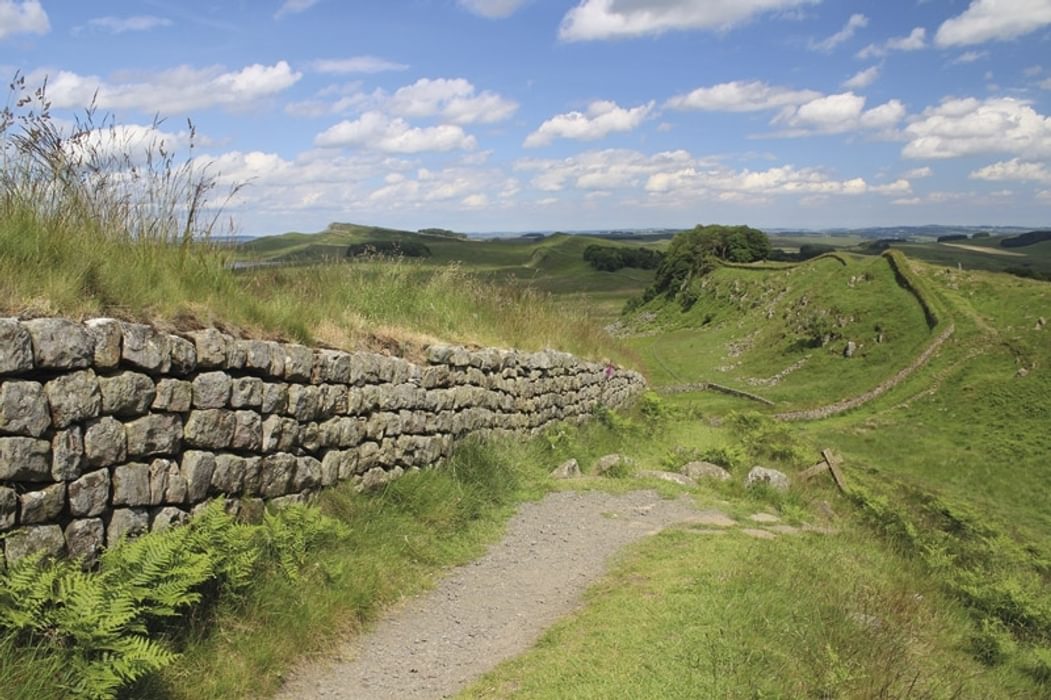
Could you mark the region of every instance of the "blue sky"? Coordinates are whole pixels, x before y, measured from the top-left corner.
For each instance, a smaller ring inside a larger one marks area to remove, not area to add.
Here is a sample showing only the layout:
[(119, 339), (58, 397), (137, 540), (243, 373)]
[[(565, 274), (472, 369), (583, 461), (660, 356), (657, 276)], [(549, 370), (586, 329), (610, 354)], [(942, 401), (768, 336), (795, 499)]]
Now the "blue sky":
[[(163, 138), (169, 147), (187, 147), (187, 117), (199, 131), (194, 155), (227, 183), (248, 183), (228, 208), (244, 234), (319, 230), (334, 220), (416, 229), (431, 226), (476, 231), (688, 226), (698, 223), (745, 223), (762, 227), (868, 226), (929, 223), (1051, 226), (1051, 0), (434, 0), (243, 0), (239, 2), (0, 0), (0, 69), (40, 82), (46, 75), (56, 115), (67, 115), (96, 99), (131, 139)], [(153, 115), (165, 118), (154, 133)]]

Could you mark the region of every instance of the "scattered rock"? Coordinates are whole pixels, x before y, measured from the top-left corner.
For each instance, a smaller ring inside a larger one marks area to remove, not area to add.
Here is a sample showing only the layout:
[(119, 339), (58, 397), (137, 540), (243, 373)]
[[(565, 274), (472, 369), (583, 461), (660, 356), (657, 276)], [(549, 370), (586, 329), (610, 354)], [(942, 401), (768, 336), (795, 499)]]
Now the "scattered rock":
[(788, 491), (790, 484), (788, 476), (777, 470), (770, 469), (759, 466), (755, 466), (749, 472), (746, 478), (745, 485), (748, 489), (761, 484), (765, 484), (779, 491)]
[(852, 358), (855, 354), (858, 348), (857, 342), (851, 340), (847, 343), (843, 353), (845, 358)]
[(563, 479), (576, 478), (582, 475), (579, 465), (576, 459), (569, 459), (553, 470), (549, 475), (555, 479)]
[(670, 482), (681, 486), (690, 487), (695, 487), (697, 484), (695, 480), (686, 475), (674, 472), (658, 470), (642, 470), (636, 472), (636, 476), (642, 478), (651, 478)]
[(781, 519), (776, 515), (763, 512), (757, 513), (750, 516), (750, 520), (754, 522), (766, 524), (778, 523)]
[(1029, 375), (1029, 371), (1026, 367), (1022, 367), (1017, 370), (1016, 375), (1019, 378), (1023, 378)]
[(769, 530), (749, 528), (742, 528), (740, 532), (750, 537), (768, 540), (776, 539), (777, 535)]
[(1043, 330), (1047, 323), (1046, 319), (1043, 317), (1039, 317), (1036, 322), (1034, 330), (1038, 331)]
[(596, 475), (603, 475), (620, 466), (631, 466), (634, 462), (620, 453), (612, 453), (599, 458), (594, 464), (593, 470)]
[(721, 511), (714, 510), (702, 511), (697, 517), (689, 519), (689, 523), (712, 527), (727, 528), (737, 525), (736, 521), (731, 518)]
[(680, 471), (685, 475), (695, 480), (706, 479), (714, 479), (720, 481), (725, 481), (731, 478), (729, 471), (723, 467), (706, 461), (694, 461), (683, 465)]

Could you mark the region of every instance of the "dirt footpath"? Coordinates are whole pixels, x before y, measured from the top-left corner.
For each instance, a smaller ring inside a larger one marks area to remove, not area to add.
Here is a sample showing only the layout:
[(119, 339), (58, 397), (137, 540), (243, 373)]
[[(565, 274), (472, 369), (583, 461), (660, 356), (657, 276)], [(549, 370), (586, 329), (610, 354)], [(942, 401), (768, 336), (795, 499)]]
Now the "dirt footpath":
[(311, 698), (352, 698), (356, 700), (434, 698), (448, 697), (491, 668), (531, 647), (545, 629), (579, 605), (583, 591), (605, 572), (609, 558), (624, 546), (676, 522), (731, 522), (718, 512), (698, 510), (687, 497), (666, 501), (650, 490), (618, 495), (590, 491), (551, 493), (539, 502), (524, 504), (508, 524), (505, 537), (480, 559), (450, 572), (435, 589), (408, 601), (379, 621), (372, 631), (332, 651), (331, 658), (297, 670), (276, 697), (289, 700)]

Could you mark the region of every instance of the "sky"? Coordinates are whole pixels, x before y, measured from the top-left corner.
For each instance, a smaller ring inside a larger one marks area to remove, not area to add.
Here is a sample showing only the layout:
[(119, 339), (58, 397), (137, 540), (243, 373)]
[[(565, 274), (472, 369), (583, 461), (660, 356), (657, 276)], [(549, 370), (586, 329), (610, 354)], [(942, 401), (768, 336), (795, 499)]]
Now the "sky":
[(769, 228), (818, 228), (926, 224), (1051, 226), (1051, 0), (106, 0), (0, 0), (0, 75), (23, 74), (34, 86), (45, 81), (55, 117), (67, 120), (94, 101), (133, 145), (162, 141), (228, 186), (245, 185), (226, 206), (240, 233), (250, 235), (319, 230), (335, 220), (408, 229), (439, 227), (467, 232), (682, 227), (703, 223), (745, 224)]

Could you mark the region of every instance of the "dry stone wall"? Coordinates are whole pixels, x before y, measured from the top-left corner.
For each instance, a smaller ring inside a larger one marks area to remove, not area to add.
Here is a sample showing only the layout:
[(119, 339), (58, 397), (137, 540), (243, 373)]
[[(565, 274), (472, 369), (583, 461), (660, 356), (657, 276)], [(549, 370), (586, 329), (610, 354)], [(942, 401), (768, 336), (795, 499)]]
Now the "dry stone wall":
[(174, 336), (145, 325), (100, 318), (81, 323), (59, 318), (0, 319), (0, 531), (8, 563), (38, 549), (92, 561), (102, 548), (125, 537), (178, 524), (213, 497), (223, 497), (248, 518), (260, 513), (266, 504), (300, 501), (319, 489), (348, 480), (368, 489), (410, 470), (433, 465), (450, 453), (456, 440), (473, 434), (524, 435), (561, 420), (584, 420), (598, 405), (619, 406), (644, 386), (642, 375), (586, 362), (565, 353), (431, 346), (424, 364), (372, 353), (337, 351), (269, 341), (237, 339), (211, 329)]

